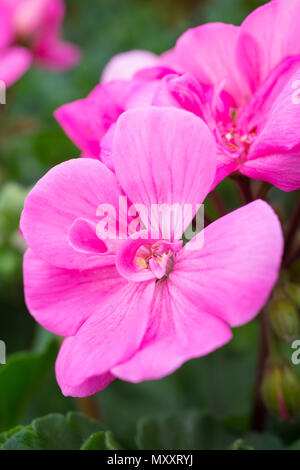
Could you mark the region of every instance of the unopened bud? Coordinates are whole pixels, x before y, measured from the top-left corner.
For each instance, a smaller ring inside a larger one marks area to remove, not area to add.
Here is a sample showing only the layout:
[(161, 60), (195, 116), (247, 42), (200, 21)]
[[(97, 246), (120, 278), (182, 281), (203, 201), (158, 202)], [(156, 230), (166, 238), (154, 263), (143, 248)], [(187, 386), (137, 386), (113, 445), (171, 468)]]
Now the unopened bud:
[(263, 399), (268, 409), (274, 414), (284, 420), (289, 420), (298, 417), (300, 414), (300, 382), (299, 378), (289, 366), (287, 363), (269, 363), (266, 368), (261, 390)]
[(281, 297), (279, 298), (275, 298), (271, 301), (269, 310), (269, 314), (271, 325), (276, 334), (281, 338), (287, 341), (291, 341), (295, 337), (299, 331), (299, 319), (297, 310), (294, 305), (293, 301), (286, 297)]
[(285, 291), (286, 293), (294, 303), (294, 304), (299, 310), (300, 306), (300, 285), (295, 283), (287, 283), (285, 287)]

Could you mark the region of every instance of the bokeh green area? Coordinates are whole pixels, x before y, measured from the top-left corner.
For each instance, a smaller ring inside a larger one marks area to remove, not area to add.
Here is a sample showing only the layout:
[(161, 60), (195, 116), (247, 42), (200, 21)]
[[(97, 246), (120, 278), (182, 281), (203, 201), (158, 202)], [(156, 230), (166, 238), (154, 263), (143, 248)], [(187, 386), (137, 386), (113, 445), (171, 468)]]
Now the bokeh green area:
[[(56, 339), (51, 342), (52, 336), (38, 327), (28, 314), (23, 297), (21, 264), (24, 245), (18, 231), (18, 221), (24, 198), (29, 188), (54, 165), (79, 155), (79, 151), (67, 138), (53, 117), (53, 111), (62, 104), (86, 96), (98, 82), (102, 69), (112, 55), (134, 48), (148, 49), (158, 54), (173, 46), (178, 36), (188, 28), (209, 21), (240, 23), (247, 14), (263, 3), (255, 0), (68, 0), (64, 35), (83, 49), (82, 63), (75, 69), (63, 74), (53, 74), (34, 67), (8, 92), (7, 104), (0, 109), (0, 338), (6, 343), (9, 364), (0, 366), (0, 433), (18, 424), (28, 424), (35, 418), (54, 412), (64, 413), (77, 408), (76, 401), (61, 395), (54, 376), (54, 362), (57, 351)], [(200, 418), (205, 424), (204, 434), (210, 430), (212, 442), (220, 436), (211, 420), (216, 419), (225, 426), (230, 437), (222, 440), (228, 444), (249, 432), (258, 343), (258, 323), (254, 322), (234, 331), (234, 339), (229, 345), (204, 358), (190, 361), (169, 377), (162, 380), (135, 385), (116, 381), (97, 396), (107, 426), (122, 445), (131, 448), (136, 447), (136, 428), (140, 428), (139, 447), (164, 445), (154, 442), (161, 434), (175, 432), (191, 433), (197, 428), (201, 439), (196, 413), (209, 413), (213, 418)], [(245, 443), (256, 447), (279, 448), (300, 438), (300, 423), (284, 424), (270, 419), (268, 432), (277, 434), (264, 436), (248, 435)], [(274, 200), (283, 219), (292, 206), (295, 196), (278, 192), (273, 193)], [(229, 209), (237, 207), (236, 193), (231, 183), (226, 181), (220, 187), (220, 193)], [(163, 421), (163, 415), (178, 413), (176, 420)], [(196, 447), (198, 443), (188, 444), (183, 438), (172, 443)], [(208, 209), (214, 218), (213, 210), (208, 203)], [(184, 415), (189, 421), (184, 423)]]

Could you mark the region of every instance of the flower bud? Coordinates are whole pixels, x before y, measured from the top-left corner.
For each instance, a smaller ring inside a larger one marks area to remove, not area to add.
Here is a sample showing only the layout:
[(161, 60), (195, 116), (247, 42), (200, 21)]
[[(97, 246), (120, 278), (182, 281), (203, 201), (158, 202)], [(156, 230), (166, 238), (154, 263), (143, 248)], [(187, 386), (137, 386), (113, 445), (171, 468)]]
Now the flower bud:
[(300, 306), (300, 285), (295, 283), (287, 283), (285, 287), (285, 291), (286, 293), (294, 303), (294, 304), (299, 310)]
[(278, 297), (280, 298), (275, 298), (271, 301), (269, 309), (269, 316), (271, 325), (276, 334), (281, 338), (287, 341), (291, 341), (295, 337), (299, 331), (299, 319), (297, 310), (292, 300), (287, 297)]
[(263, 399), (268, 409), (274, 414), (284, 420), (289, 420), (300, 415), (300, 379), (290, 367), (285, 363), (269, 363), (266, 368), (261, 390)]

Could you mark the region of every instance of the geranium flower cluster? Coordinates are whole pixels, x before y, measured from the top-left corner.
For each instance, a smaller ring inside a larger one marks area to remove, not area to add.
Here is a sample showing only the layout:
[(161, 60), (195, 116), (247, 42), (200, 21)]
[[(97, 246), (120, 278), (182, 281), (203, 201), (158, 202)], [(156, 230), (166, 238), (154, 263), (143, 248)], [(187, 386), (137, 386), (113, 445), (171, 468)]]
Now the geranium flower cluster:
[[(57, 334), (65, 337), (56, 364), (57, 381), (65, 395), (86, 396), (102, 389), (116, 378), (136, 382), (164, 377), (189, 359), (207, 354), (231, 340), (231, 329), (252, 320), (265, 304), (278, 277), (283, 249), (282, 231), (277, 216), (266, 202), (257, 200), (213, 222), (185, 245), (172, 228), (165, 237), (159, 218), (147, 219), (153, 205), (177, 206), (183, 210), (186, 204), (198, 208), (215, 185), (233, 172), (264, 181), (286, 191), (300, 188), (300, 32), (297, 21), (300, 14), (300, 0), (273, 0), (252, 13), (240, 27), (218, 23), (203, 25), (188, 31), (179, 38), (175, 47), (159, 57), (147, 52), (135, 51), (115, 57), (104, 70), (101, 82), (87, 98), (62, 106), (55, 114), (65, 131), (81, 150), (83, 158), (70, 160), (54, 168), (39, 181), (27, 197), (21, 219), (21, 230), (29, 247), (24, 260), (24, 281), (26, 301), (30, 312), (41, 325)], [(126, 237), (112, 237), (108, 226), (107, 236), (99, 237), (98, 224), (103, 218), (98, 209), (104, 205), (114, 208), (115, 225), (121, 226), (119, 203), (125, 196), (136, 208), (136, 214), (128, 214), (129, 219), (137, 215), (138, 234), (126, 233)], [(197, 213), (194, 209), (185, 220), (182, 231), (189, 226)], [(156, 238), (144, 236), (146, 227), (155, 228)], [(178, 226), (178, 218), (174, 213), (174, 227)]]
[(77, 46), (64, 42), (60, 39), (61, 27), (63, 21), (65, 6), (63, 0), (0, 0), (0, 80), (9, 86), (19, 79), (30, 66), (33, 61), (53, 70), (60, 70), (74, 66), (78, 61), (80, 57), (80, 53)]

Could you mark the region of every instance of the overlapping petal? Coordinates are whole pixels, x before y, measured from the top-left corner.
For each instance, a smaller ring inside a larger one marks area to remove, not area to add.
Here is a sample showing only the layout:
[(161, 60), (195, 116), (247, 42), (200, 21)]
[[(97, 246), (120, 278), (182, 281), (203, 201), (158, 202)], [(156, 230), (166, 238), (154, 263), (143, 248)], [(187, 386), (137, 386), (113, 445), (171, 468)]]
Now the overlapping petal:
[[(184, 220), (188, 226), (197, 209), (197, 205), (202, 203), (209, 190), (215, 174), (216, 164), (216, 146), (212, 135), (202, 120), (191, 113), (179, 109), (150, 107), (131, 110), (125, 113), (119, 118), (116, 129), (112, 157), (117, 177), (124, 191), (134, 204), (144, 204), (152, 217), (145, 222), (148, 229), (153, 224), (160, 225), (158, 218), (151, 211), (153, 205), (166, 204), (170, 207), (177, 204), (180, 208), (185, 204), (190, 204), (192, 210), (190, 220)], [(177, 225), (181, 222), (175, 212), (173, 228), (176, 232)]]
[(204, 244), (200, 250), (197, 244), (200, 234), (190, 241), (178, 255), (176, 263), (176, 270), (172, 274), (182, 285), (182, 290), (189, 299), (198, 303), (205, 312), (218, 316), (234, 327), (244, 324), (253, 318), (265, 304), (276, 281), (280, 266), (283, 247), (283, 239), (281, 227), (278, 219), (270, 206), (261, 200), (257, 200), (219, 219), (207, 227), (204, 232)]
[[(122, 361), (129, 359), (139, 348), (146, 330), (148, 323), (155, 285), (153, 282), (147, 283), (136, 283), (132, 282), (110, 295), (108, 300), (103, 304), (98, 305), (96, 314), (90, 317), (78, 331), (76, 335), (66, 338), (62, 346), (56, 364), (56, 371), (57, 379), (63, 393), (78, 396), (86, 394), (87, 385), (92, 381), (103, 380), (103, 374), (107, 374), (109, 370)], [(78, 367), (78, 363), (84, 365), (84, 367)]]
[(113, 263), (113, 256), (109, 253), (85, 253), (80, 250), (74, 250), (70, 243), (69, 232), (74, 222), (81, 217), (95, 223), (99, 220), (96, 215), (99, 204), (110, 204), (114, 207), (118, 207), (119, 197), (122, 194), (115, 177), (102, 163), (91, 159), (75, 159), (63, 163), (55, 167), (42, 178), (30, 192), (25, 202), (24, 208), (21, 219), (21, 229), (26, 241), (36, 254), (46, 261), (58, 267), (73, 268), (84, 268)]

